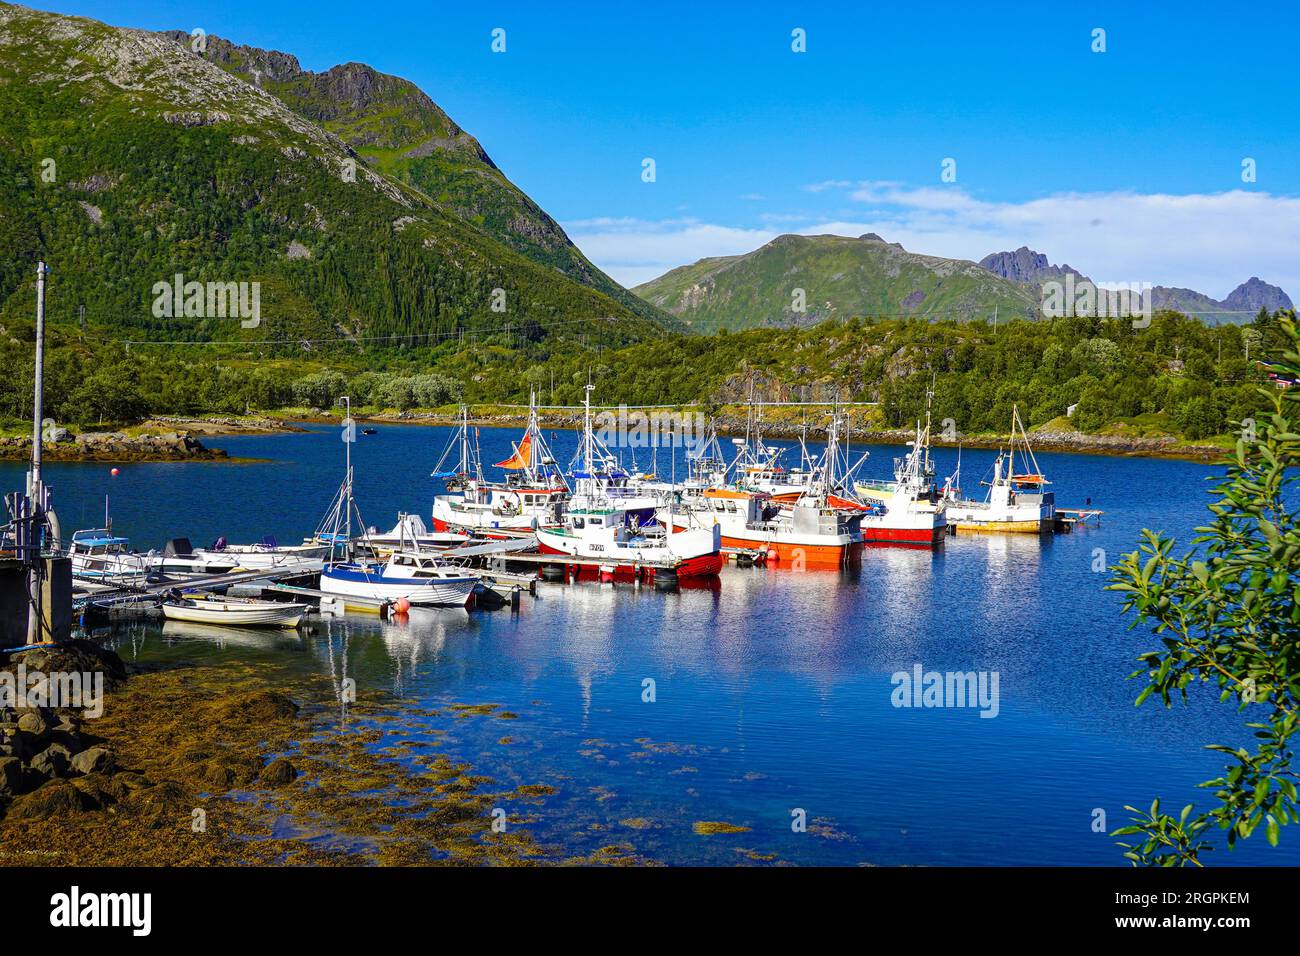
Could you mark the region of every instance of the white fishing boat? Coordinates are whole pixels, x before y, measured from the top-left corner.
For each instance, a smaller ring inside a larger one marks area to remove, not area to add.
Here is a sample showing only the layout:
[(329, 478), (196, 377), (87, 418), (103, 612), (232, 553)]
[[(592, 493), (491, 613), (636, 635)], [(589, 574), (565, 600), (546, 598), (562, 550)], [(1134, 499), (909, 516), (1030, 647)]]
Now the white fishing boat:
[(659, 508), (659, 519), (677, 529), (716, 528), (725, 547), (764, 551), (771, 562), (826, 568), (856, 564), (861, 558), (864, 542), (861, 526), (866, 508), (844, 490), (862, 460), (850, 466), (848, 451), (840, 443), (841, 416), (836, 408), (829, 425), (827, 448), (811, 467), (811, 477), (805, 490), (792, 502), (777, 501), (770, 492), (737, 485), (706, 488), (701, 495)]
[(854, 483), (856, 495), (871, 506), (861, 521), (864, 543), (925, 547), (938, 547), (944, 543), (948, 525), (944, 499), (934, 484), (935, 469), (930, 456), (930, 439), (931, 431), (929, 401), (928, 395), (926, 417), (924, 428), (918, 420), (914, 439), (908, 442), (909, 454), (894, 459), (894, 481), (861, 480)]
[(678, 533), (657, 523), (656, 514), (661, 498), (630, 481), (630, 476), (618, 465), (617, 460), (593, 429), (590, 398), (593, 387), (588, 384), (584, 398), (584, 429), (569, 472), (575, 488), (559, 526), (538, 527), (535, 534), (541, 552), (605, 560), (613, 571), (639, 567), (674, 568), (678, 579), (716, 577), (722, 567), (721, 538), (717, 528), (691, 529)]
[(538, 425), (535, 396), (530, 402), (529, 422), (520, 441), (512, 444), (512, 455), (494, 465), (506, 472), (504, 481), (489, 481), (484, 478), (476, 431), (471, 439), (467, 408), (462, 405), (460, 426), (450, 439), (431, 476), (444, 482), (447, 494), (435, 496), (431, 515), (434, 533), (465, 532), (475, 535), (497, 537), (528, 532), (539, 525), (557, 523), (569, 494), (569, 488)]
[(780, 462), (786, 450), (778, 446), (768, 446), (762, 436), (762, 403), (754, 402), (752, 387), (744, 438), (731, 439), (738, 452), (728, 468), (727, 477), (732, 485), (740, 489), (765, 493), (777, 502), (792, 503), (809, 491), (816, 476), (817, 465), (816, 458), (809, 452), (806, 442), (806, 426), (801, 430), (800, 445), (801, 456), (799, 465), (787, 468)]
[[(1045, 489), (1049, 482), (1040, 469), (1031, 448), (1017, 407), (1013, 406), (1012, 427), (1009, 446), (995, 460), (986, 498), (982, 502), (965, 498), (960, 490), (960, 458), (956, 472), (946, 482), (943, 494), (949, 523), (955, 525), (958, 533), (1011, 533), (1048, 534), (1053, 532), (1056, 518), (1054, 493)], [(1017, 444), (1021, 446), (1021, 461), (1026, 469), (1018, 473), (1016, 469)]]
[(162, 601), (162, 613), (168, 621), (223, 625), (238, 627), (269, 627), (296, 628), (308, 610), (309, 605), (249, 599), (219, 598), (210, 596), (176, 596)]
[(536, 532), (539, 548), (543, 553), (605, 560), (613, 570), (647, 567), (672, 569), (679, 580), (717, 576), (723, 566), (721, 536), (719, 528), (673, 531), (656, 524), (643, 526), (629, 519), (628, 512), (612, 505), (604, 507), (587, 507), (566, 510), (562, 526), (553, 528), (539, 528)]

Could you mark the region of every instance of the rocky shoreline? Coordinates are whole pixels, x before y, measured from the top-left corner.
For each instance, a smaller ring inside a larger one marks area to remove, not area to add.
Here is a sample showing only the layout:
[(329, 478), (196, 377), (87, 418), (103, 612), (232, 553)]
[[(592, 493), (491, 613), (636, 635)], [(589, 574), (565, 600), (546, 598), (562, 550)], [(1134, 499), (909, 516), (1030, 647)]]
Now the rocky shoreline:
[[(407, 733), (414, 717), (443, 721), (446, 730), (461, 720), (512, 719), (494, 704), (448, 704), (428, 709), (377, 690), (362, 690), (354, 703), (341, 704), (332, 678), (263, 661), (124, 663), (116, 654), (87, 639), (49, 646), (0, 653), (0, 678), (24, 665), (30, 682), (32, 673), (102, 673), (105, 691), (100, 716), (75, 710), (22, 705), (0, 712), (0, 864), (53, 866), (336, 865), (624, 865), (646, 862), (625, 842), (577, 856), (536, 841), (526, 824), (554, 788), (541, 783), (499, 784), (437, 750), (438, 741)], [(506, 829), (495, 823), (505, 811)]]
[[(114, 463), (172, 461), (209, 461), (228, 460), (225, 450), (209, 448), (188, 432), (170, 431), (157, 434), (128, 435), (122, 432), (89, 432), (73, 436), (67, 435), (59, 440), (43, 442), (43, 458), (48, 461), (88, 461)], [(26, 460), (31, 456), (31, 438), (23, 437), (0, 437), (0, 460)]]

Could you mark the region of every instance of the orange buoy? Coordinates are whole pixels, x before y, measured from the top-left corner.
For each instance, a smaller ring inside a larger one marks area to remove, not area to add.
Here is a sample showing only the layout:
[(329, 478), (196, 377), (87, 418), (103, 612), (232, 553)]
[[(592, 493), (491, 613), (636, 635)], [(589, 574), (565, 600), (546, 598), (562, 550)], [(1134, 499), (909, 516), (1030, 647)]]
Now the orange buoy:
[(399, 598), (395, 603), (394, 608), (396, 613), (401, 614), (405, 614), (409, 612), (411, 606), (409, 600), (405, 598)]
[(114, 466), (111, 470), (111, 475), (115, 477), (119, 475), (119, 469)]
[(775, 562), (779, 562), (779, 554), (776, 548), (769, 548), (766, 553), (766, 557), (768, 561)]

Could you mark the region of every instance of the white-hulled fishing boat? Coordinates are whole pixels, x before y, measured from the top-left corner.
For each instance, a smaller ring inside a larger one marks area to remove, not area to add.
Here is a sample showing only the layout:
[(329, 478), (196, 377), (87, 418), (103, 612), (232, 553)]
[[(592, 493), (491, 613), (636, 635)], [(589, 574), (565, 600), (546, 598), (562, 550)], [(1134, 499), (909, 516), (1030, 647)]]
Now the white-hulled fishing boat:
[(308, 605), (249, 599), (220, 598), (205, 596), (185, 597), (180, 596), (163, 600), (162, 611), (166, 620), (243, 627), (267, 627), (296, 628), (308, 610)]
[[(1047, 534), (1053, 532), (1056, 516), (1054, 493), (1045, 489), (1049, 483), (1036, 462), (1017, 408), (1013, 406), (1011, 439), (1007, 451), (999, 453), (995, 461), (988, 494), (984, 502), (963, 498), (960, 488), (960, 459), (956, 472), (947, 480), (944, 490), (948, 520), (959, 533), (1014, 533)], [(1022, 444), (1021, 459), (1028, 470), (1018, 474), (1016, 470), (1016, 443)]]
[(513, 445), (513, 454), (494, 466), (505, 471), (505, 481), (497, 482), (485, 480), (476, 439), (471, 442), (467, 409), (462, 406), (462, 423), (449, 441), (431, 476), (443, 480), (448, 493), (434, 497), (431, 517), (435, 533), (458, 532), (494, 537), (525, 533), (540, 525), (558, 523), (569, 489), (538, 426), (535, 397), (530, 402), (529, 422), (521, 440)]

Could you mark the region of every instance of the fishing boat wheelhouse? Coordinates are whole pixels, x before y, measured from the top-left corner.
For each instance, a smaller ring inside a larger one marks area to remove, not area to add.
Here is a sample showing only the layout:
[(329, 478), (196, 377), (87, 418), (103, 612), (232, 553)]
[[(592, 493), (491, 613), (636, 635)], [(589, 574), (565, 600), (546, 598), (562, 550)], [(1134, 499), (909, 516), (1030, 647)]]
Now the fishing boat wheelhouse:
[(467, 408), (462, 405), (462, 423), (449, 442), (432, 474), (443, 481), (449, 493), (435, 497), (431, 515), (434, 532), (461, 531), (495, 537), (528, 532), (540, 525), (558, 523), (570, 490), (538, 426), (535, 400), (531, 402), (528, 426), (520, 441), (512, 444), (512, 455), (494, 465), (505, 472), (504, 481), (494, 482), (484, 479), (476, 431), (471, 442)]
[[(963, 498), (960, 488), (960, 458), (957, 469), (945, 484), (944, 493), (948, 518), (959, 533), (1012, 533), (1049, 534), (1055, 529), (1056, 511), (1054, 493), (1045, 489), (1049, 482), (1041, 471), (1031, 448), (1017, 407), (1013, 406), (1011, 438), (1007, 450), (999, 452), (993, 466), (992, 480), (987, 483), (989, 490), (984, 501)], [(1025, 471), (1016, 472), (1017, 444), (1021, 447), (1020, 458)]]
[(864, 541), (870, 544), (939, 547), (944, 543), (948, 524), (944, 501), (935, 484), (935, 468), (930, 456), (930, 414), (928, 401), (924, 428), (918, 420), (914, 439), (908, 442), (909, 454), (894, 459), (894, 481), (861, 480), (854, 482), (854, 488), (860, 498), (871, 506), (861, 524)]

